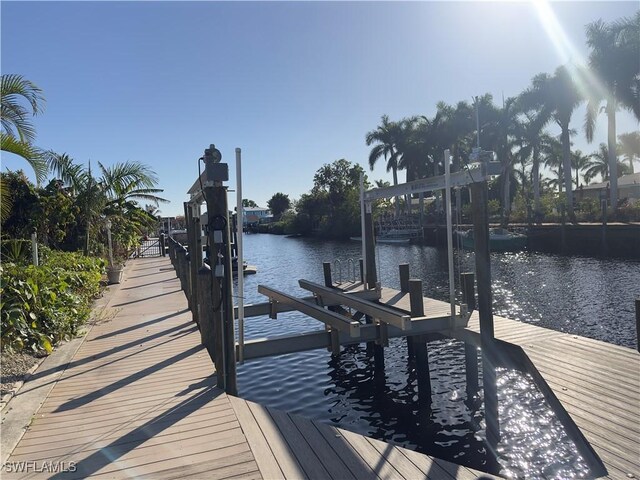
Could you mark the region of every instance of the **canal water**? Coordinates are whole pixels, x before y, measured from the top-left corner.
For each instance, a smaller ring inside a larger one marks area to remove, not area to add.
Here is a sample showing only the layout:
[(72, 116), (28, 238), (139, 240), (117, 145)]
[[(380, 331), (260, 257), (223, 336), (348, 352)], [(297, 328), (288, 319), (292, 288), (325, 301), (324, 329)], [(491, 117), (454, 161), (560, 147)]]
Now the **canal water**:
[[(432, 385), (432, 406), (427, 410), (418, 408), (415, 368), (407, 359), (406, 341), (392, 338), (385, 354), (385, 371), (377, 374), (364, 345), (347, 346), (337, 359), (324, 349), (247, 361), (238, 367), (238, 387), (242, 397), (276, 408), (298, 414), (465, 465), (514, 478), (584, 478), (589, 476), (587, 466), (528, 374), (503, 366), (496, 369), (501, 435), (500, 444), (489, 447), (485, 441), (485, 423), (481, 389), (478, 397), (468, 399), (465, 391), (464, 346), (454, 339), (429, 342), (430, 373)], [(634, 301), (640, 294), (640, 262), (519, 252), (491, 254), (494, 314), (540, 326), (634, 348), (636, 343)], [(245, 261), (258, 267), (258, 274), (245, 277), (245, 303), (265, 302), (267, 298), (257, 293), (257, 285), (262, 284), (299, 296), (310, 294), (297, 286), (300, 278), (323, 283), (322, 262), (340, 260), (343, 280), (354, 275), (347, 271), (348, 260), (361, 257), (360, 244), (268, 235), (245, 235)], [(448, 301), (447, 251), (422, 245), (379, 245), (376, 252), (380, 278), (384, 286), (399, 288), (398, 264), (410, 263), (410, 277), (422, 279), (426, 296)], [(278, 314), (278, 320), (261, 317), (245, 319), (245, 335), (247, 339), (290, 334), (323, 329), (322, 324), (299, 313)], [(474, 259), (471, 252), (455, 252), (455, 271), (473, 271)], [(334, 281), (341, 273), (334, 271)]]

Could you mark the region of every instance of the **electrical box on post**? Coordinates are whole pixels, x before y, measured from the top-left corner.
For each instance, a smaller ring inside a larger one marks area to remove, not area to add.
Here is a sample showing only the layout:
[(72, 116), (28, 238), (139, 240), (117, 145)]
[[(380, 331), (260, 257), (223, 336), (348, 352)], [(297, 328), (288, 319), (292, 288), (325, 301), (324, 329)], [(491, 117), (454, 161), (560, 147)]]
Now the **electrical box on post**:
[(217, 278), (223, 278), (224, 276), (224, 265), (218, 264), (216, 266), (215, 264), (214, 275)]
[(207, 180), (215, 182), (225, 182), (229, 180), (229, 171), (227, 163), (214, 163), (207, 165)]
[(215, 244), (222, 244), (223, 242), (223, 231), (221, 230), (214, 230), (213, 235), (213, 240)]

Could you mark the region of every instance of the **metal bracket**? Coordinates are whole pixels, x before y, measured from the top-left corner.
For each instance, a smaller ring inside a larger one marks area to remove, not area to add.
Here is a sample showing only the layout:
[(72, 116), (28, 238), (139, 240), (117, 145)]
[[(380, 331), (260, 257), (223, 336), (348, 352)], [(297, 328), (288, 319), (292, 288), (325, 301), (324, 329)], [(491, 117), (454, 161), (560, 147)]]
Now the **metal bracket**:
[(330, 333), (331, 345), (331, 351), (332, 355), (336, 355), (336, 356), (340, 354), (340, 341), (339, 332), (336, 328), (331, 328), (329, 332)]
[(270, 307), (269, 318), (274, 320), (277, 319), (277, 301), (270, 299)]
[(376, 326), (377, 340), (374, 342), (378, 345), (385, 347), (389, 347), (388, 326), (386, 323), (376, 319), (373, 321), (376, 323), (377, 327)]

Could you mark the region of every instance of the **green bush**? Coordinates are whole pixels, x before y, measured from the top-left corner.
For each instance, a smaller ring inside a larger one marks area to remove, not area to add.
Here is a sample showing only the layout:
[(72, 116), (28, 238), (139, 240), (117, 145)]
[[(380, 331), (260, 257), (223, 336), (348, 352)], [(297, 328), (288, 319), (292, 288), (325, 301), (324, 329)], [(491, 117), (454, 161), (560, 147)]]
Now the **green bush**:
[(11, 262), (3, 264), (0, 271), (2, 283), (0, 289), (1, 328), (0, 345), (2, 349), (21, 350), (26, 348), (35, 351), (51, 351), (54, 345), (63, 340), (68, 340), (77, 334), (79, 328), (90, 316), (91, 302), (100, 291), (100, 281), (105, 265), (104, 260), (84, 256), (78, 253), (57, 252), (45, 250), (42, 256), (43, 260), (40, 266), (18, 264)]
[(15, 239), (5, 239), (7, 240), (2, 240), (0, 248), (0, 257), (3, 263), (9, 262), (25, 264), (31, 260), (31, 240)]
[(577, 202), (575, 209), (576, 217), (578, 221), (589, 222), (597, 221), (601, 219), (601, 208), (599, 203), (596, 199), (588, 198)]
[(640, 200), (628, 199), (621, 204), (615, 212), (612, 217), (613, 220), (624, 222), (640, 222)]

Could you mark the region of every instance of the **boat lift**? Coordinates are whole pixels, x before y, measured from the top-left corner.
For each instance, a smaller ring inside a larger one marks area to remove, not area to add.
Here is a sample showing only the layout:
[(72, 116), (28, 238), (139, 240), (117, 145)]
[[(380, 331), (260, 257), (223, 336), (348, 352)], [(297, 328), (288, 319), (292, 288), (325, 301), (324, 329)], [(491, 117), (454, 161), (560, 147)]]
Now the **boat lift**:
[(477, 230), (478, 241), (475, 247), (478, 286), (480, 323), (484, 327), (486, 341), (494, 338), (491, 300), (487, 200), (487, 188), (486, 181), (492, 176), (502, 174), (502, 166), (496, 159), (495, 153), (491, 151), (483, 151), (478, 147), (473, 149), (470, 159), (472, 161), (462, 170), (451, 173), (451, 154), (449, 149), (444, 151), (444, 175), (420, 179), (402, 184), (364, 191), (363, 174), (360, 179), (360, 188), (362, 235), (362, 250), (364, 273), (370, 288), (375, 287), (375, 271), (372, 276), (369, 271), (375, 263), (371, 257), (375, 256), (374, 242), (375, 236), (372, 232), (372, 202), (376, 200), (435, 191), (444, 189), (446, 197), (446, 213), (448, 256), (449, 289), (452, 323), (456, 316), (453, 250), (453, 228), (451, 202), (451, 188), (469, 186), (474, 207), (474, 231)]

